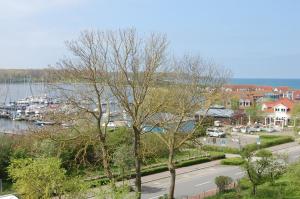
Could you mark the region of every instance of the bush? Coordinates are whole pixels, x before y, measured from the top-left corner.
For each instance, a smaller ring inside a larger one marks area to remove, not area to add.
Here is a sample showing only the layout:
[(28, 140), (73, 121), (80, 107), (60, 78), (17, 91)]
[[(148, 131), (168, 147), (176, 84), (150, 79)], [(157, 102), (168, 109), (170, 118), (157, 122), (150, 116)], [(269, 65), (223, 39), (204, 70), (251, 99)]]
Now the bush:
[(242, 158), (238, 157), (233, 157), (235, 158), (230, 158), (222, 160), (221, 163), (223, 165), (234, 165), (238, 166), (244, 164), (245, 162), (246, 161)]
[(216, 146), (210, 145), (206, 145), (202, 147), (203, 150), (208, 151), (216, 151), (225, 153), (238, 154), (240, 153), (240, 150), (236, 148), (228, 147)]
[(282, 136), (264, 135), (260, 135), (261, 143), (260, 145), (255, 144), (257, 143), (247, 145), (243, 150), (254, 151), (260, 148), (265, 148), (282, 144), (295, 141), (294, 140), (294, 138), (290, 136)]
[[(11, 161), (11, 164), (8, 168), (9, 175), (12, 179), (15, 185), (13, 185), (17, 192), (25, 198), (50, 198), (53, 196), (58, 196), (62, 195), (69, 196), (73, 193), (76, 193), (77, 197), (79, 192), (83, 192), (85, 183), (80, 182), (78, 178), (71, 179), (67, 179), (65, 173), (67, 172), (61, 168), (61, 161), (57, 158), (40, 158), (34, 159), (28, 158), (26, 159), (15, 159)], [(74, 198), (74, 196), (71, 197)]]
[(6, 136), (0, 136), (0, 179), (7, 180), (8, 175), (7, 172), (7, 167), (8, 167), (10, 162), (9, 161), (11, 156), (13, 152), (13, 142), (11, 138)]
[(216, 184), (218, 188), (221, 193), (225, 191), (228, 185), (230, 185), (233, 181), (233, 179), (227, 176), (219, 176), (215, 178), (215, 184)]

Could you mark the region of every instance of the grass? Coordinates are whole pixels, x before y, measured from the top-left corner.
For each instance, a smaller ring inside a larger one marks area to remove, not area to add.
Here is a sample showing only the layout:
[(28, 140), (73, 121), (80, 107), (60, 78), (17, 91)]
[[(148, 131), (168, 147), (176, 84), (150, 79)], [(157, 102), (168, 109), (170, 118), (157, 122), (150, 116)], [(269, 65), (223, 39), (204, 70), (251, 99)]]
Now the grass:
[(279, 199), (293, 199), (300, 198), (300, 163), (296, 163), (289, 166), (285, 174), (280, 177), (273, 183), (267, 182), (257, 187), (257, 193), (255, 196), (251, 194), (252, 188), (250, 181), (246, 178), (241, 179), (239, 182), (239, 186), (235, 189), (230, 190), (225, 193), (221, 193), (215, 196), (207, 198), (210, 199), (266, 199), (274, 198)]
[[(214, 160), (223, 159), (225, 158), (225, 154), (220, 152), (210, 152), (208, 156), (207, 152), (206, 155), (201, 154), (200, 156), (191, 156), (187, 157), (185, 152), (182, 154), (177, 156), (176, 161), (176, 167), (179, 168), (193, 165), (198, 164), (209, 162)], [(145, 176), (158, 173), (163, 172), (168, 170), (167, 160), (163, 161), (163, 162), (155, 164), (144, 166), (142, 169), (142, 176)], [(108, 179), (103, 175), (104, 176), (100, 176), (96, 179), (92, 180), (92, 186), (97, 187), (95, 186), (106, 184), (108, 183)], [(133, 178), (135, 173), (133, 169), (129, 175), (123, 176), (125, 179), (128, 178)], [(117, 180), (122, 180), (122, 178), (119, 173), (115, 173)]]
[(12, 187), (12, 183), (7, 182), (3, 182), (2, 187), (3, 185), (2, 189), (2, 192), (0, 192), (0, 195), (5, 195), (13, 193)]
[[(242, 148), (246, 148), (250, 150), (250, 151), (254, 151), (260, 149), (278, 145), (294, 141), (294, 138), (291, 136), (287, 136), (269, 135), (261, 135), (260, 138), (261, 143), (262, 144), (258, 145), (255, 143), (246, 145), (246, 146)], [(203, 150), (210, 151), (215, 151), (227, 153), (236, 154), (240, 154), (242, 151), (236, 148), (228, 147), (216, 146), (210, 145), (206, 145), (202, 147)]]
[(260, 138), (261, 144), (259, 145), (255, 144), (257, 143), (246, 145), (248, 146), (244, 147), (251, 151), (254, 151), (260, 149), (274, 146), (294, 141), (294, 138), (290, 136), (285, 136), (267, 135), (261, 135)]

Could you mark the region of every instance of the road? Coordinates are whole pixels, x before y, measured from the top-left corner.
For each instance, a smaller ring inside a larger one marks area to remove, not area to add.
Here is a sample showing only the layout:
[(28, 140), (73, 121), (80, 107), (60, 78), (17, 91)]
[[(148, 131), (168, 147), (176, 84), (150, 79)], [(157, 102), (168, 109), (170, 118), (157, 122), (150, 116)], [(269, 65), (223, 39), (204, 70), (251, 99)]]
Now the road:
[[(220, 161), (213, 161), (215, 162), (191, 166), (190, 167), (180, 168), (177, 171), (176, 189), (175, 196), (177, 198), (182, 198), (185, 196), (191, 196), (196, 195), (202, 192), (210, 190), (216, 188), (214, 181), (215, 177), (222, 175), (229, 176), (235, 179), (241, 178), (245, 175), (243, 171), (237, 166), (225, 166), (219, 165)], [(169, 173), (165, 172), (160, 174), (155, 174), (151, 176), (147, 176), (142, 178), (142, 199), (157, 199), (162, 196), (168, 192), (169, 180), (168, 174)], [(287, 154), (290, 162), (294, 162), (300, 158), (300, 145), (295, 142), (269, 148), (273, 153), (282, 154)]]

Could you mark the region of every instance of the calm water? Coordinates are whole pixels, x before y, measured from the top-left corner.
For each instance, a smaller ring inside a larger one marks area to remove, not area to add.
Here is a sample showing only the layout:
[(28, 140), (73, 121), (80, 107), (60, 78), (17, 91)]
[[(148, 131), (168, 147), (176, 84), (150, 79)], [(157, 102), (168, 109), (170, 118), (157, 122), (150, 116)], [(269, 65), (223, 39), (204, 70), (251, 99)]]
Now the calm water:
[[(35, 96), (39, 95), (48, 94), (48, 90), (44, 85), (44, 84), (39, 83), (37, 84), (0, 84), (0, 104), (7, 103), (31, 96)], [(31, 124), (27, 122), (23, 121), (15, 121), (7, 119), (1, 119), (0, 117), (0, 132), (22, 131), (26, 130)]]
[[(37, 84), (9, 84), (11, 85), (4, 84), (0, 84), (0, 104), (7, 103), (30, 96), (35, 95), (35, 96), (40, 95), (46, 94), (51, 95), (49, 89), (43, 84), (39, 83)], [(296, 89), (300, 89), (300, 79), (245, 79), (233, 78), (230, 83), (235, 84), (249, 84), (264, 85), (275, 86), (273, 87), (280, 86), (288, 86)], [(4, 119), (0, 119), (0, 131), (14, 131), (23, 130), (28, 128), (28, 123), (20, 121), (15, 121)]]
[(288, 86), (295, 89), (300, 89), (300, 79), (254, 79), (238, 78), (234, 78), (229, 82), (232, 84), (252, 84), (264, 86), (271, 86), (275, 87), (282, 86)]

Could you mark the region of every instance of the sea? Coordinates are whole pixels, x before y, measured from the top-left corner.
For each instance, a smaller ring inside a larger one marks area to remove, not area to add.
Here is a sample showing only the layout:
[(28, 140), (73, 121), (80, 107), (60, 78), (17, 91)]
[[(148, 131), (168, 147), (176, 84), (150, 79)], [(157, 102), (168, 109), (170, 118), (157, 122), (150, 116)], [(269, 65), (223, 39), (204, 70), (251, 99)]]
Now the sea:
[[(25, 84), (19, 83), (17, 84), (0, 84), (0, 104), (7, 103), (28, 97), (29, 96), (35, 96), (39, 95), (50, 94), (50, 92), (47, 86), (41, 83), (30, 84), (26, 83)], [(229, 84), (248, 84), (261, 85), (277, 87), (278, 86), (288, 86), (295, 89), (300, 89), (300, 79), (265, 79), (261, 78), (261, 79), (255, 78), (257, 79), (243, 78), (234, 78), (229, 81)], [(10, 132), (23, 131), (30, 127), (33, 124), (28, 124), (27, 122), (21, 121), (14, 121), (7, 119), (0, 119), (0, 132)]]
[[(263, 86), (270, 86), (274, 87), (283, 86), (288, 86), (295, 89), (300, 89), (300, 79), (276, 79), (258, 78), (234, 78), (229, 81), (230, 84), (239, 84), (237, 85), (244, 84), (251, 84)], [(300, 77), (300, 74), (299, 75)]]

